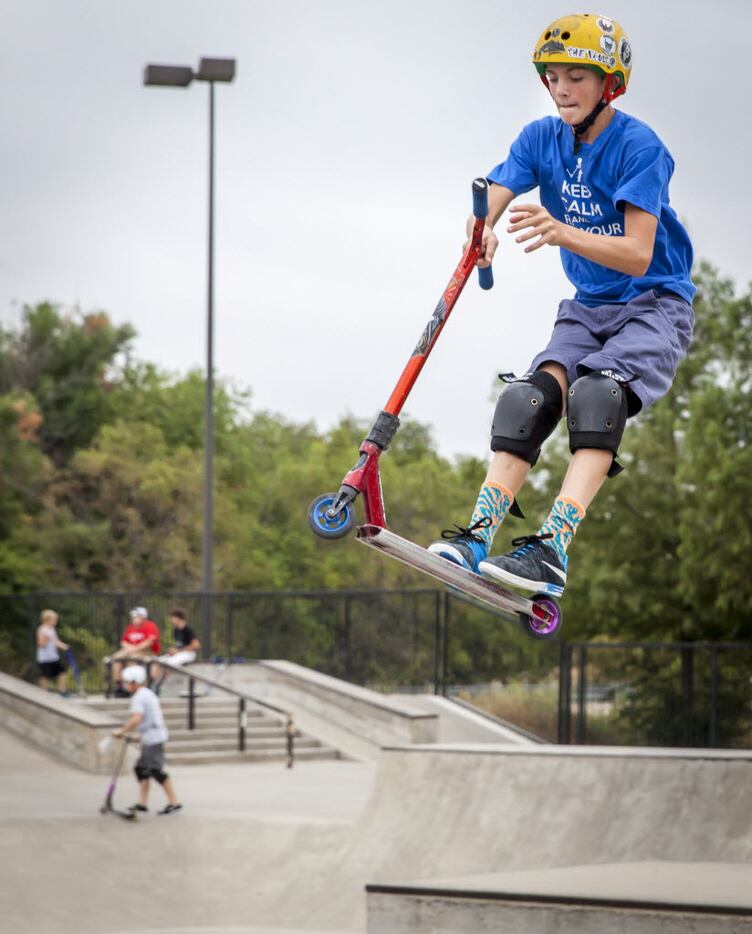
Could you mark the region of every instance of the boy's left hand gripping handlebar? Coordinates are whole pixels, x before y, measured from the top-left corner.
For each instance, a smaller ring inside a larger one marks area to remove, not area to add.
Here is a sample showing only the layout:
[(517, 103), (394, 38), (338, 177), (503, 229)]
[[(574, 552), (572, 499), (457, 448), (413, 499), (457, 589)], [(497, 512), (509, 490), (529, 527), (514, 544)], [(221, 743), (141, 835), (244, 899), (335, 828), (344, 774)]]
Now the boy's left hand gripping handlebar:
[[(485, 221), (488, 214), (488, 184), (484, 178), (476, 178), (472, 184), (473, 202), (473, 214), (476, 220)], [(494, 282), (492, 268), (490, 267), (478, 268), (479, 286), (485, 290), (492, 289)], [(482, 234), (484, 224), (480, 229), (480, 233)]]

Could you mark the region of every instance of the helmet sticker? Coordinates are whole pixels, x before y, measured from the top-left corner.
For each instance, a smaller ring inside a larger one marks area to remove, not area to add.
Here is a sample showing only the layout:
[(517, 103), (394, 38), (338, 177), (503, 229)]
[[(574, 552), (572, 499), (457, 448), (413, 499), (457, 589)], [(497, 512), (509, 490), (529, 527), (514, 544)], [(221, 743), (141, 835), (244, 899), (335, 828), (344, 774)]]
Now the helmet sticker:
[(624, 67), (629, 69), (631, 67), (632, 55), (631, 45), (627, 37), (623, 37), (619, 44), (619, 57)]
[(600, 37), (600, 45), (604, 52), (612, 54), (616, 51), (616, 47), (617, 43), (613, 37), (605, 35)]
[(597, 26), (605, 33), (612, 33), (614, 30), (614, 25), (613, 21), (607, 18), (603, 17), (599, 17), (596, 21)]
[(535, 57), (538, 58), (546, 54), (563, 53), (565, 52), (565, 46), (561, 41), (549, 40), (540, 47), (535, 53)]
[(568, 57), (574, 59), (585, 59), (596, 63), (605, 67), (613, 69), (616, 64), (616, 60), (614, 56), (606, 53), (584, 48), (579, 48), (572, 46), (567, 46), (566, 53)]

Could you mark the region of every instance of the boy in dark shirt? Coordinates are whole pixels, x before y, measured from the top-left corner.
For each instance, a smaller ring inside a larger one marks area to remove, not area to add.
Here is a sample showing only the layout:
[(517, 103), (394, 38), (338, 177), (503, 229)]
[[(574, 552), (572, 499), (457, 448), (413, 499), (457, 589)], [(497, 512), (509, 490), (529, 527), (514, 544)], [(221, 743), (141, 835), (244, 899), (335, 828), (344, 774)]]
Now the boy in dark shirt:
[[(169, 621), (173, 627), (173, 643), (168, 649), (167, 654), (160, 656), (159, 662), (166, 661), (172, 664), (185, 665), (195, 661), (200, 643), (191, 627), (187, 624), (186, 613), (181, 609), (173, 609), (169, 615)], [(167, 670), (162, 668), (158, 661), (151, 666), (151, 678), (154, 689), (157, 693), (167, 675)]]

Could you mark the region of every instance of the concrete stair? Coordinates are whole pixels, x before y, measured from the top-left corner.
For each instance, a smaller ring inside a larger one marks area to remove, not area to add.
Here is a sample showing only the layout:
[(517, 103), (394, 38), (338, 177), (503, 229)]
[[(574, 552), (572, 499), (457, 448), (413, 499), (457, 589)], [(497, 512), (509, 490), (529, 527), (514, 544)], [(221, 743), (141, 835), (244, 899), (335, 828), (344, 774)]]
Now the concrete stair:
[[(287, 757), (286, 721), (283, 717), (268, 713), (265, 709), (246, 702), (245, 750), (241, 753), (238, 748), (239, 728), (237, 699), (212, 696), (196, 696), (194, 704), (194, 730), (188, 729), (188, 698), (162, 698), (161, 705), (170, 736), (166, 749), (166, 760), (171, 765), (241, 762), (285, 761)], [(338, 751), (296, 730), (294, 736), (294, 760), (316, 760), (341, 758)], [(126, 699), (89, 698), (86, 702), (87, 707), (111, 714), (118, 719), (126, 720), (130, 701)]]

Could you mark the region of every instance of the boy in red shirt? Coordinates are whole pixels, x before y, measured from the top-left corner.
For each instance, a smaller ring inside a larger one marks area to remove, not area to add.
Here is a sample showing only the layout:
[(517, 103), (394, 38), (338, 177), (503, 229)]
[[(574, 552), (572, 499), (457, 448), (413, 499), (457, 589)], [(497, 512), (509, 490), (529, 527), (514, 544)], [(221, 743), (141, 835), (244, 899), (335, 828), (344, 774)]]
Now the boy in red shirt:
[(115, 683), (115, 697), (130, 696), (123, 688), (121, 674), (124, 665), (137, 658), (151, 658), (160, 655), (160, 634), (156, 623), (148, 618), (147, 610), (143, 607), (134, 607), (130, 612), (131, 622), (126, 628), (121, 638), (120, 649), (111, 656), (105, 659), (105, 663), (111, 663), (112, 669), (112, 676)]

